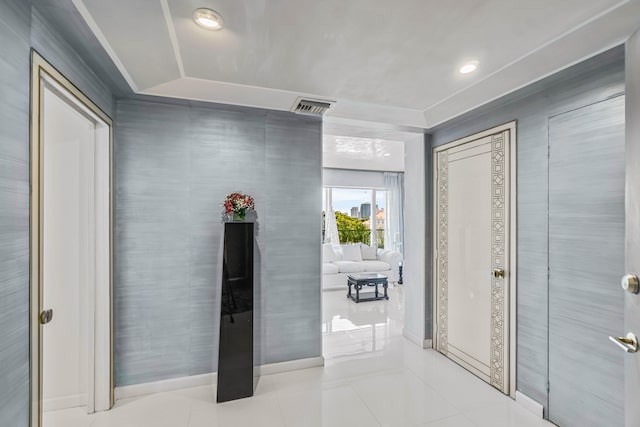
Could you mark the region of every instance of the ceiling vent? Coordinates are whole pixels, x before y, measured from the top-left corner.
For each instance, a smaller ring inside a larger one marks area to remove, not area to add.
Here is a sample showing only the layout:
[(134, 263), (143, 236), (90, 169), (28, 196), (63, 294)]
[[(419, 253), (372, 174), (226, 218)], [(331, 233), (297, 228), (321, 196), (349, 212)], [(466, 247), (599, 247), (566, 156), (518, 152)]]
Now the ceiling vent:
[(312, 99), (298, 97), (290, 111), (300, 114), (315, 116), (322, 116), (331, 106), (335, 101)]

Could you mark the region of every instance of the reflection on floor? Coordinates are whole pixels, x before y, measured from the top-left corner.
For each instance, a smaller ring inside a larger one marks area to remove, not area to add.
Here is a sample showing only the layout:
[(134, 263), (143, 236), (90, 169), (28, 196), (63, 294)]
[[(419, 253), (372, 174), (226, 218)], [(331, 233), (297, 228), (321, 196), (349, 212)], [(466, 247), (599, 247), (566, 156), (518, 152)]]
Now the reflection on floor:
[(346, 297), (346, 292), (340, 291), (331, 291), (323, 292), (323, 355), (326, 360), (360, 354), (382, 352), (389, 344), (391, 337), (402, 335), (404, 311), (404, 298), (402, 285), (388, 290), (390, 297), (388, 301), (381, 300), (356, 303)]
[(390, 290), (390, 301), (355, 302), (347, 300), (344, 292), (323, 292), (323, 337), (326, 367), (262, 376), (255, 397), (222, 404), (215, 404), (215, 388), (210, 386), (157, 394), (118, 402), (112, 411), (86, 416), (78, 409), (47, 413), (45, 427), (216, 427), (271, 427), (315, 426), (330, 427), (367, 427), (378, 426), (401, 427), (519, 427), (552, 426), (533, 415), (508, 398), (434, 351), (421, 349), (402, 337), (402, 287)]

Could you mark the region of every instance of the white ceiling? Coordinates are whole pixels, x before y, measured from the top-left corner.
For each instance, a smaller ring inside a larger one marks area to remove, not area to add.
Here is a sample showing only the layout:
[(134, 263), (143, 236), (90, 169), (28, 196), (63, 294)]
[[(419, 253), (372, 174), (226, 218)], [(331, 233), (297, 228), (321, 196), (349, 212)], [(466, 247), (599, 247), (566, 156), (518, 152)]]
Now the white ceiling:
[[(134, 90), (140, 93), (284, 110), (288, 110), (299, 95), (331, 99), (339, 101), (327, 114), (334, 117), (427, 128), (435, 125), (624, 41), (640, 23), (640, 0), (400, 0), (396, 2), (365, 0), (72, 0)], [(198, 7), (210, 7), (223, 15), (225, 26), (221, 31), (207, 31), (195, 25), (190, 15)], [(457, 73), (461, 63), (472, 59), (480, 61), (480, 70), (468, 76)]]
[(348, 136), (337, 136), (324, 133), (323, 138), (323, 167), (327, 168), (350, 169), (382, 171), (404, 171), (404, 158), (405, 154), (403, 141), (399, 141)]

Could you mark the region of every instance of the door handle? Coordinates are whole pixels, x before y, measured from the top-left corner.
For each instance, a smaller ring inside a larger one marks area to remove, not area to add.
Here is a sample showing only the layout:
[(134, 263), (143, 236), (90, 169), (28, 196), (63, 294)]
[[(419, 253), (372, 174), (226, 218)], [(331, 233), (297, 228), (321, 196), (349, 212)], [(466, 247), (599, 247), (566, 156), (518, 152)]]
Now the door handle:
[(496, 268), (498, 269), (493, 269), (492, 273), (492, 277), (497, 278), (504, 278), (505, 276), (505, 270), (501, 268)]
[(633, 332), (629, 332), (626, 337), (617, 337), (609, 336), (609, 339), (621, 348), (626, 352), (630, 353), (634, 353), (638, 351), (638, 342), (637, 337)]
[(621, 284), (622, 288), (632, 294), (638, 294), (640, 291), (640, 280), (637, 275), (633, 274), (627, 274), (621, 279)]
[(44, 325), (50, 322), (53, 318), (53, 311), (52, 309), (48, 309), (43, 311), (40, 313), (40, 323)]

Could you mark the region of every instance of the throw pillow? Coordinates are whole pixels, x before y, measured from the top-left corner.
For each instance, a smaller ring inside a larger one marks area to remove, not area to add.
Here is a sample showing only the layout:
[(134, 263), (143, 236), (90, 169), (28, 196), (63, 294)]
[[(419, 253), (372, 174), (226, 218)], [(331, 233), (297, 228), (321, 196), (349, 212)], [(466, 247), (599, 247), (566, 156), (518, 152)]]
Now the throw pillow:
[(376, 253), (377, 255), (377, 249), (378, 248), (363, 244), (361, 245), (361, 249), (362, 259), (365, 260), (376, 260), (377, 258)]
[(338, 261), (340, 260), (340, 256), (334, 250), (332, 246), (332, 244), (323, 244), (322, 247), (322, 256), (323, 262), (327, 263), (328, 262)]
[(360, 247), (359, 243), (354, 245), (341, 245), (343, 253), (343, 260), (353, 261), (360, 262), (362, 261), (362, 256)]

